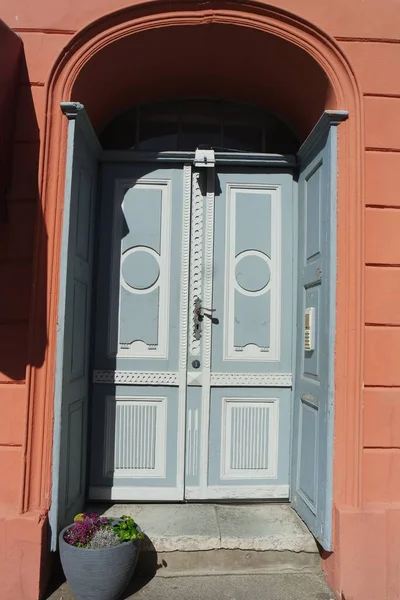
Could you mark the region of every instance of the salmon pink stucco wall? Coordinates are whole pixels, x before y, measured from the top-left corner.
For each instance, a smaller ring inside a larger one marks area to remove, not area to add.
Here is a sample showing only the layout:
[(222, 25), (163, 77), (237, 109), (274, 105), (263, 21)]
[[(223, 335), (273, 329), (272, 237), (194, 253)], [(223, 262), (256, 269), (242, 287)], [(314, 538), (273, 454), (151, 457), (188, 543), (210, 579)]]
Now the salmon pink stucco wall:
[[(323, 0), (271, 0), (270, 7), (285, 26), (293, 14), (302, 36), (310, 24), (320, 45), (331, 44), (348, 69), (358, 99), (339, 133), (339, 233), (350, 216), (340, 206), (359, 212), (353, 235), (338, 235), (338, 307), (336, 401), (335, 415), (334, 552), (322, 560), (332, 590), (346, 600), (400, 600), (400, 404), (400, 314), (398, 299), (400, 288), (400, 202), (397, 179), (400, 168), (400, 13), (398, 0), (338, 0), (333, 4)], [(175, 90), (194, 83), (180, 67), (180, 50), (192, 35), (201, 47), (205, 42), (201, 25), (189, 32), (181, 28), (179, 42), (171, 43), (166, 32), (146, 33), (148, 61), (140, 87), (125, 89), (126, 95), (113, 96), (98, 78), (99, 68), (112, 66), (111, 47), (87, 61), (74, 85), (53, 83), (62, 63), (81, 50), (91, 34), (88, 28), (94, 21), (93, 36), (106, 22), (110, 28), (124, 18), (117, 12), (130, 6), (139, 20), (166, 8), (153, 0), (141, 3), (130, 0), (36, 0), (0, 0), (0, 18), (20, 37), (24, 50), (20, 67), (13, 149), (13, 178), (8, 200), (8, 220), (0, 224), (0, 410), (0, 600), (36, 600), (48, 574), (47, 514), (50, 506), (52, 412), (51, 399), (54, 370), (54, 309), (56, 305), (60, 212), (56, 199), (62, 189), (63, 163), (52, 163), (45, 148), (60, 126), (59, 145), (65, 144), (65, 128), (61, 127), (58, 107), (51, 103), (50, 91), (56, 89), (54, 97), (84, 102), (95, 125), (99, 128), (113, 111), (132, 103), (156, 98), (160, 86), (150, 86), (161, 72), (159, 56), (163, 56), (164, 74), (175, 64)], [(276, 102), (304, 137), (324, 108), (351, 108), (339, 105), (321, 65), (314, 63), (314, 51), (294, 52), (290, 47), (255, 30), (224, 30), (231, 46), (266, 55), (259, 80), (261, 100), (254, 96), (254, 87), (241, 85), (243, 99), (260, 103)], [(242, 6), (259, 16), (268, 4), (234, 1), (182, 2), (168, 2), (170, 11), (201, 10), (205, 22), (213, 23), (214, 11), (239, 11)], [(230, 70), (215, 51), (215, 64), (231, 96), (240, 94), (233, 78), (246, 77), (246, 71), (239, 69), (239, 55)], [(139, 35), (112, 48), (121, 57), (129, 50), (132, 62), (140, 53)], [(353, 352), (341, 327), (347, 312), (358, 313), (351, 332), (357, 350)], [(341, 293), (342, 271), (350, 282), (356, 278), (359, 295)], [(362, 198), (353, 193), (350, 183), (359, 172)], [(215, 26), (207, 40), (217, 48), (220, 30)], [(123, 92), (124, 62), (115, 63)], [(356, 137), (349, 133), (355, 121), (361, 124)], [(290, 71), (294, 60), (300, 60), (300, 69)], [(249, 81), (256, 77), (248, 61)], [(297, 102), (283, 106), (290, 94)], [(234, 44), (235, 36), (242, 36), (241, 44)], [(355, 249), (355, 240), (361, 240), (359, 250)], [(276, 89), (269, 93), (272, 81)], [(3, 135), (4, 116), (0, 120)]]

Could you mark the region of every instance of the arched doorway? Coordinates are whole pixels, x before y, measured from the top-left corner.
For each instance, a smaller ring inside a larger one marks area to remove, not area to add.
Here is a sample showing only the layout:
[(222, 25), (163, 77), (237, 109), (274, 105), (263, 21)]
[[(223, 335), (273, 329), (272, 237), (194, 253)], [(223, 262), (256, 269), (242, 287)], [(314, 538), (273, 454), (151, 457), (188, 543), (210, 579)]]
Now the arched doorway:
[[(213, 13), (214, 34), (219, 26), (240, 30), (247, 42), (252, 38), (258, 43), (242, 47), (257, 49), (257, 44), (264, 49), (272, 42), (272, 49), (279, 47), (279, 68), (267, 73), (268, 77), (262, 77), (260, 52), (250, 53), (258, 59), (251, 62), (247, 53), (242, 63), (224, 60), (225, 68), (221, 70), (221, 53), (216, 44), (193, 44), (197, 49), (196, 53), (182, 53), (182, 47), (178, 43), (177, 30), (186, 30), (183, 35), (195, 41), (195, 24), (200, 31), (204, 25), (210, 25), (206, 15), (198, 8), (173, 18), (170, 27), (155, 25), (141, 33), (117, 35), (118, 25), (110, 27), (110, 43), (101, 46), (100, 39), (103, 33), (98, 33), (99, 47), (89, 60), (83, 45), (79, 43), (76, 52), (76, 62), (72, 70), (68, 71), (56, 81), (54, 97), (78, 99), (84, 102), (94, 127), (99, 130), (109, 119), (111, 115), (142, 102), (191, 97), (215, 97), (216, 82), (227, 90), (224, 96), (266, 107), (284, 116), (297, 130), (301, 139), (305, 138), (325, 108), (337, 108), (337, 98), (345, 99), (346, 95), (337, 83), (340, 76), (342, 84), (348, 75), (342, 75), (347, 70), (326, 41), (326, 56), (321, 49), (323, 45), (319, 33), (315, 35), (304, 27), (294, 23), (280, 15), (268, 16), (259, 11), (249, 19), (239, 11), (232, 11), (231, 16), (217, 9)], [(147, 45), (142, 38), (146, 35), (157, 37), (158, 32), (163, 40), (171, 33), (171, 49), (177, 48), (160, 61), (162, 78), (158, 77), (156, 44)], [(149, 62), (142, 59), (135, 64), (136, 79), (120, 76), (123, 65), (122, 56), (143, 57), (141, 50), (145, 47), (151, 49)], [(118, 95), (112, 85), (102, 85), (106, 74), (113, 71), (118, 82)], [(197, 66), (196, 77), (187, 78), (187, 68), (189, 61)], [(57, 126), (52, 129), (53, 149), (58, 142), (56, 135)], [(173, 71), (177, 77), (168, 81), (167, 75)], [(347, 98), (353, 104), (354, 98), (349, 91)], [(178, 22), (181, 17), (185, 26), (179, 27)], [(273, 98), (266, 92), (274, 88)], [(188, 28), (189, 20), (193, 18), (193, 27)], [(309, 81), (304, 81), (304, 74), (309, 74)], [(345, 83), (344, 88), (350, 89), (352, 84)], [(235, 43), (242, 38), (233, 36)], [(292, 65), (289, 78), (287, 68)], [(121, 55), (118, 49), (118, 38), (120, 42)], [(297, 39), (295, 32), (297, 26), (299, 33)], [(211, 64), (213, 77), (209, 77)], [(111, 52), (113, 43), (116, 53)], [(99, 46), (105, 50), (103, 56)], [(221, 41), (217, 34), (214, 39)], [(203, 39), (213, 37), (203, 35)]]

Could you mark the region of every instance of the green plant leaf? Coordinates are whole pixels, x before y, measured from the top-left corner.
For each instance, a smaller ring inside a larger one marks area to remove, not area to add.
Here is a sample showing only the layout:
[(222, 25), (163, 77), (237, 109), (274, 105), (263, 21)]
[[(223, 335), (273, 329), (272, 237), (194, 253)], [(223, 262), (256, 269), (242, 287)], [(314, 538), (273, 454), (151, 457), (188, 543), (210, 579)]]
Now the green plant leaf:
[(74, 518), (74, 522), (78, 522), (83, 520), (84, 513), (78, 513)]
[(144, 535), (138, 531), (137, 525), (132, 517), (125, 515), (113, 523), (113, 529), (116, 535), (123, 541), (132, 541), (138, 539), (143, 539)]

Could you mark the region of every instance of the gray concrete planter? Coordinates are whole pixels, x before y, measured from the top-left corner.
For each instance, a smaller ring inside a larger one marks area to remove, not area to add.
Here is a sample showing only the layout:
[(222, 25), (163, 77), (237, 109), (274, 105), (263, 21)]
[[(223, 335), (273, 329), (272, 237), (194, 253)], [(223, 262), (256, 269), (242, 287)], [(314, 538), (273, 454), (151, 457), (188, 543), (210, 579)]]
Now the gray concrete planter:
[(69, 586), (78, 600), (118, 600), (126, 588), (134, 572), (137, 562), (140, 549), (140, 539), (132, 542), (124, 542), (114, 547), (96, 549), (80, 548), (68, 544), (64, 539), (64, 534), (70, 526), (62, 530), (59, 536), (60, 559), (65, 576)]

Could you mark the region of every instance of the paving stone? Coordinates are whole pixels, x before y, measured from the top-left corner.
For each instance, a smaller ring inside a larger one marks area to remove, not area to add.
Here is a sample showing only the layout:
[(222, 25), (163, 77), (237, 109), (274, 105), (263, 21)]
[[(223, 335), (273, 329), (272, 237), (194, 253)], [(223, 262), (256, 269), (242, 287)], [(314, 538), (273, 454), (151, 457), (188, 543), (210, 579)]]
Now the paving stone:
[(257, 550), (273, 550), (282, 551), (287, 550), (295, 552), (317, 552), (316, 544), (312, 535), (300, 519), (288, 505), (253, 504), (245, 506), (229, 505), (217, 505), (216, 509), (220, 538), (220, 547), (228, 549)]
[[(121, 600), (233, 600), (334, 600), (334, 596), (321, 576), (306, 574), (270, 574), (268, 575), (243, 575), (188, 577), (181, 577), (165, 579), (156, 577), (149, 581), (136, 579), (131, 584)], [(46, 600), (76, 600), (67, 585), (63, 585), (46, 597)]]

